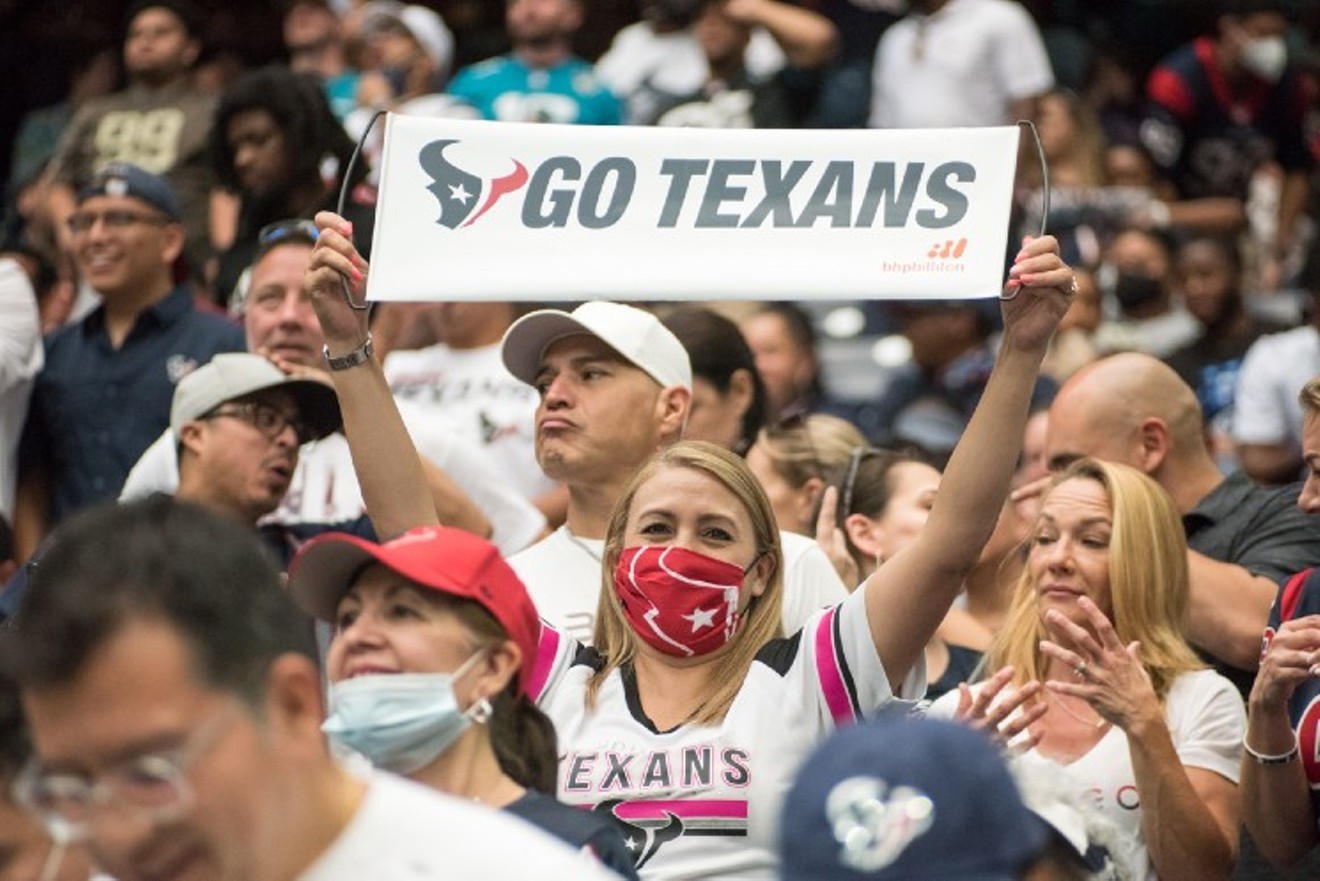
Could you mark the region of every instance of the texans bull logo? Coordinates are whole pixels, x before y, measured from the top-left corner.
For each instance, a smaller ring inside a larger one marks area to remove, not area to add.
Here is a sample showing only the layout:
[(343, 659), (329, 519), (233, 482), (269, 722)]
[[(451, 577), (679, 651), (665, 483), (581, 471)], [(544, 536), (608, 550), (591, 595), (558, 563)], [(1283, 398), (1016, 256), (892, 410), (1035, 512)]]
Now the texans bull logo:
[(502, 177), (486, 180), (455, 165), (444, 156), (445, 149), (458, 142), (452, 138), (430, 142), (418, 154), (419, 164), (434, 182), (427, 188), (439, 202), (441, 213), (436, 222), (450, 229), (470, 226), (495, 205), (502, 197), (525, 186), (529, 176), (526, 167), (516, 160), (511, 160), (514, 166), (513, 171)]

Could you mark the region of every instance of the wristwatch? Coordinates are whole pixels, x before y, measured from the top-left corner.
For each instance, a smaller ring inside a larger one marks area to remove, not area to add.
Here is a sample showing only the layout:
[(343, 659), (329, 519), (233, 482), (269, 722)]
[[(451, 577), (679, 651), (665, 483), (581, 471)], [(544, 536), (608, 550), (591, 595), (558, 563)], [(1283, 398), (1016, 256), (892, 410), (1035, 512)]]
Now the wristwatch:
[(330, 371), (341, 371), (353, 368), (365, 363), (372, 359), (374, 352), (372, 336), (368, 333), (366, 340), (360, 347), (342, 356), (335, 357), (331, 355), (328, 345), (323, 345), (323, 356)]

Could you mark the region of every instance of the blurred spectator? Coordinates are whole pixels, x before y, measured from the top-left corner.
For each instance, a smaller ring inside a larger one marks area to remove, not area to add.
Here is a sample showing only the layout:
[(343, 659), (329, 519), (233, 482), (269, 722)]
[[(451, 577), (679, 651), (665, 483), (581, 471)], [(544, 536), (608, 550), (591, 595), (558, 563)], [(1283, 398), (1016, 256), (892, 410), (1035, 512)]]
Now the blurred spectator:
[(1212, 449), (1222, 471), (1236, 470), (1237, 460), (1231, 435), (1236, 387), (1244, 356), (1251, 345), (1262, 335), (1279, 332), (1285, 329), (1282, 325), (1253, 315), (1246, 308), (1243, 292), (1243, 267), (1237, 243), (1220, 238), (1200, 237), (1187, 242), (1178, 249), (1176, 267), (1185, 306), (1202, 328), (1197, 339), (1167, 357), (1167, 362), (1196, 393), (1202, 408)]
[(1281, 0), (1223, 0), (1215, 31), (1177, 49), (1153, 70), (1147, 85), (1148, 109), (1140, 137), (1158, 165), (1161, 175), (1173, 183), (1180, 199), (1201, 200), (1174, 215), (1173, 223), (1226, 234), (1240, 230), (1246, 222), (1245, 208), (1253, 178), (1268, 163), (1276, 163), (1284, 174), (1270, 250), (1263, 255), (1275, 267), (1262, 286), (1272, 289), (1278, 281), (1278, 263), (1293, 247), (1308, 194), (1308, 171), (1313, 161), (1307, 150), (1302, 127), (1306, 98), (1301, 78), (1289, 61), (1285, 36), (1287, 25)]
[(1137, 350), (1163, 359), (1198, 337), (1199, 326), (1176, 297), (1172, 247), (1168, 237), (1155, 231), (1130, 228), (1117, 234), (1106, 251), (1105, 262), (1096, 275), (1100, 286), (1106, 318), (1095, 334), (1095, 344), (1102, 353)]
[[(656, 118), (656, 96), (698, 93), (711, 74), (692, 27), (707, 0), (642, 0), (642, 20), (620, 30), (596, 66), (596, 72), (608, 86), (627, 103), (626, 121), (635, 124)], [(802, 68), (815, 68), (828, 61), (833, 48), (832, 41), (820, 42), (817, 17), (801, 18), (802, 10), (776, 0), (754, 0), (734, 5), (744, 19), (754, 19), (759, 26), (753, 29), (745, 53), (745, 66), (749, 76), (762, 81), (776, 75), (787, 63)], [(804, 33), (800, 27), (805, 21), (809, 26)]]
[(1050, 345), (1050, 349), (1042, 366), (1042, 373), (1058, 383), (1063, 383), (1078, 370), (1095, 360), (1099, 355), (1094, 342), (1094, 336), (1102, 321), (1101, 299), (1098, 285), (1094, 274), (1084, 269), (1074, 269), (1077, 282), (1077, 291)]
[(0, 259), (0, 521), (13, 523), (17, 476), (19, 439), (28, 409), (28, 404), (34, 382), (44, 362), (37, 302), (33, 288), (19, 264), (11, 259)]
[[(757, 20), (756, 15), (764, 0), (706, 0), (690, 28), (707, 62), (708, 76), (698, 91), (681, 94), (665, 94), (657, 88), (649, 100), (654, 106), (654, 117), (634, 122), (672, 126), (730, 128), (794, 128), (799, 121), (790, 104), (781, 73), (771, 77), (755, 77), (746, 67), (746, 55)], [(770, 13), (789, 18), (792, 26), (820, 43), (822, 57), (826, 57), (838, 37), (828, 20), (807, 10), (771, 3)]]
[(1255, 480), (1265, 483), (1288, 483), (1297, 479), (1302, 469), (1303, 412), (1297, 396), (1310, 379), (1320, 374), (1320, 255), (1312, 254), (1299, 281), (1311, 295), (1306, 309), (1307, 321), (1299, 327), (1259, 338), (1247, 351), (1238, 376), (1232, 433), (1243, 470)]
[(365, 4), (361, 28), (365, 46), (363, 70), (359, 78), (357, 100), (359, 107), (373, 109), (398, 108), (409, 100), (440, 91), (450, 74), (454, 49), (453, 35), (439, 15), (429, 8), (418, 5), (403, 6), (396, 3)]
[(616, 124), (622, 121), (622, 107), (613, 93), (597, 79), (590, 64), (572, 54), (573, 37), (582, 24), (585, 8), (582, 0), (507, 0), (505, 22), (513, 46), (510, 54), (493, 58), (460, 70), (449, 85), (448, 93), (472, 106), (483, 118), (502, 121), (595, 124)]
[(130, 83), (125, 90), (86, 103), (73, 118), (60, 141), (52, 165), (52, 182), (46, 202), (52, 226), (63, 236), (65, 223), (76, 207), (76, 193), (88, 183), (94, 172), (111, 162), (129, 163), (167, 178), (181, 205), (189, 262), (194, 270), (200, 269), (208, 252), (209, 203), (212, 177), (207, 149), (215, 99), (195, 87), (192, 74), (201, 50), (200, 15), (188, 0), (137, 0), (125, 17), (124, 66)]
[(334, 209), (346, 175), (349, 194), (341, 215), (354, 224), (355, 239), (362, 253), (369, 255), (374, 224), (374, 191), (363, 184), (368, 170), (361, 160), (350, 170), (349, 165), (354, 146), (330, 110), (319, 84), (310, 76), (273, 65), (246, 74), (220, 99), (210, 139), (216, 181), (239, 198), (239, 211), (235, 228), (222, 240), (221, 230), (212, 230), (218, 253), (214, 289), (220, 303), (230, 302), (241, 274), (252, 262), (258, 248), (257, 233), (279, 219), (313, 217), (317, 211)]
[(296, 73), (315, 75), (322, 84), (331, 109), (338, 119), (342, 120), (355, 108), (359, 72), (348, 63), (343, 27), (339, 16), (326, 0), (293, 0), (288, 5), (283, 18), (283, 39), (289, 58), (289, 67)]
[(1143, 94), (1141, 75), (1144, 70), (1135, 56), (1118, 41), (1112, 41), (1093, 47), (1083, 80), (1082, 99), (1097, 118), (1104, 142), (1110, 145), (1137, 143), (1142, 113)]
[(662, 323), (683, 343), (691, 361), (693, 373), (692, 404), (683, 435), (685, 439), (710, 441), (745, 456), (766, 421), (767, 395), (750, 348), (735, 322), (712, 310), (698, 306), (682, 306), (665, 316)]
[(740, 322), (739, 327), (755, 357), (756, 368), (765, 387), (768, 398), (768, 420), (783, 419), (796, 414), (801, 415), (818, 409), (825, 396), (819, 373), (816, 332), (809, 315), (793, 302), (768, 303)]
[(911, 0), (911, 14), (888, 28), (880, 39), (875, 58), (870, 123), (871, 128), (925, 128), (1002, 125), (1021, 119), (1035, 119), (1037, 99), (1053, 85), (1054, 78), (1039, 30), (1025, 9), (1013, 0)]
[(218, 352), (243, 350), (243, 332), (223, 317), (196, 310), (189, 286), (173, 282), (172, 268), (185, 247), (179, 202), (163, 179), (131, 165), (113, 164), (100, 171), (79, 194), (76, 212), (68, 218), (74, 253), (84, 280), (103, 297), (102, 304), (85, 318), (46, 339), (45, 366), (37, 379), (23, 436), (15, 530), (19, 559), (27, 559), (49, 527), (77, 509), (95, 501), (114, 499), (134, 461), (167, 425), (176, 382)]
[[(746, 456), (748, 466), (766, 493), (780, 530), (812, 537), (816, 536), (816, 516), (830, 474), (846, 466), (853, 451), (864, 448), (867, 442), (856, 427), (840, 418), (823, 413), (793, 417), (762, 428)], [(849, 586), (859, 584), (861, 579), (852, 579)]]

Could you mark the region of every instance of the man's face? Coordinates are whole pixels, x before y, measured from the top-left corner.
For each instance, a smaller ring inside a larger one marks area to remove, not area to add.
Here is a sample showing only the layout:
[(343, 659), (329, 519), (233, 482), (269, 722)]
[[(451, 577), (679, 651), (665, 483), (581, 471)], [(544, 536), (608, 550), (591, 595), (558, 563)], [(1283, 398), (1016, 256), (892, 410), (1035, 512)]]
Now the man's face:
[(269, 357), (278, 357), (301, 366), (320, 367), (324, 337), (309, 297), (304, 291), (302, 281), (312, 255), (312, 246), (301, 243), (291, 243), (277, 246), (262, 256), (252, 268), (251, 284), (244, 308), (244, 323), (249, 351)]
[(1178, 254), (1177, 267), (1185, 305), (1197, 320), (1206, 325), (1212, 325), (1225, 315), (1228, 309), (1236, 307), (1239, 298), (1237, 278), (1232, 264), (1214, 244), (1206, 241), (1191, 242)]
[(172, 263), (182, 249), (183, 241), (182, 229), (149, 204), (134, 197), (102, 195), (88, 198), (79, 205), (73, 216), (91, 224), (71, 234), (74, 253), (81, 275), (94, 290), (111, 299), (120, 293), (131, 296), (169, 282)]
[[(199, 471), (207, 501), (253, 522), (278, 507), (287, 490), (298, 461), (299, 441), (292, 423), (299, 419), (298, 405), (286, 391), (268, 390), (218, 406), (208, 417), (183, 426), (181, 440), (197, 457), (189, 464)], [(271, 418), (271, 410), (279, 416), (273, 420), (280, 423), (276, 428), (265, 428), (262, 423)]]
[(174, 78), (190, 68), (197, 58), (198, 50), (197, 44), (189, 35), (182, 20), (170, 10), (163, 7), (148, 7), (135, 16), (129, 27), (124, 46), (125, 67), (130, 77), (150, 82), (163, 82)]
[(576, 0), (506, 0), (506, 27), (513, 44), (542, 44), (568, 38), (577, 30), (581, 23), (581, 10)]
[(179, 798), (160, 799), (172, 806), (148, 808), (113, 801), (93, 809), (88, 821), (89, 844), (101, 868), (120, 881), (242, 881), (262, 877), (275, 842), (267, 827), (277, 811), (272, 795), (279, 765), (277, 734), (263, 729), (238, 700), (199, 682), (188, 647), (177, 629), (155, 618), (132, 618), (90, 657), (70, 682), (24, 691), (24, 704), (43, 773), (67, 775), (93, 782), (130, 779), (134, 763), (148, 756), (174, 757), (186, 790)]
[(592, 479), (596, 475), (616, 478), (622, 469), (633, 469), (658, 449), (661, 444), (658, 407), (661, 389), (651, 377), (624, 360), (597, 337), (583, 334), (560, 339), (546, 350), (535, 385), (540, 398), (535, 417), (536, 423), (535, 449), (538, 462), (548, 477), (573, 483)]
[(1304, 417), (1303, 432), (1303, 456), (1306, 468), (1306, 477), (1298, 501), (1298, 506), (1307, 513), (1312, 514), (1320, 513), (1320, 417), (1313, 411), (1307, 410)]

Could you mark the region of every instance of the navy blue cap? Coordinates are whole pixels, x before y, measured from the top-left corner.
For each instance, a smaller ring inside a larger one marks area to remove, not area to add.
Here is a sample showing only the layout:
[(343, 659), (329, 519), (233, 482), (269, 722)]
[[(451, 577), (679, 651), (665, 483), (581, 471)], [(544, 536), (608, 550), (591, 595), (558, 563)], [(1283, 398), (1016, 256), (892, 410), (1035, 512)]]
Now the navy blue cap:
[(840, 881), (863, 878), (872, 881), (1017, 881), (1023, 869), (1042, 852), (1048, 838), (1046, 823), (1026, 808), (999, 749), (985, 735), (957, 723), (931, 719), (886, 718), (849, 727), (826, 740), (804, 764), (784, 804), (781, 820), (781, 878), (785, 881)]
[(111, 163), (95, 173), (90, 182), (78, 192), (78, 204), (92, 197), (107, 195), (134, 197), (154, 207), (173, 221), (180, 221), (182, 216), (180, 204), (170, 185), (163, 178), (134, 165), (126, 163)]

